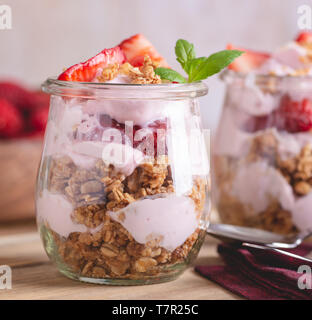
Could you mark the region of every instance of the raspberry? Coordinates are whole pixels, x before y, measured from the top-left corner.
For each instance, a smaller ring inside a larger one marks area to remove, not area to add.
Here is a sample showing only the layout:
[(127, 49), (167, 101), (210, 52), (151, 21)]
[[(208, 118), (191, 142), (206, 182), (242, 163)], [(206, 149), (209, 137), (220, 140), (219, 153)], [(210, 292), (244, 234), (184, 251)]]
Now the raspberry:
[(312, 102), (308, 99), (304, 99), (300, 101), (296, 101), (289, 99), (291, 98), (287, 95), (281, 99), (281, 103), (280, 108), (276, 110), (275, 115), (275, 123), (277, 128), (281, 130), (285, 130), (292, 133), (308, 131), (312, 128)]

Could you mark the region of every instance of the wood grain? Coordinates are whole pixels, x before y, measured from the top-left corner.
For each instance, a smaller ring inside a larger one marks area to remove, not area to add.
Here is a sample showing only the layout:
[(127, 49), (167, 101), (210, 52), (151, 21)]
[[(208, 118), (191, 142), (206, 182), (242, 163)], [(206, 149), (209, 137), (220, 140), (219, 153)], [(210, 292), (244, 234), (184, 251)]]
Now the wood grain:
[[(194, 300), (213, 299), (239, 299), (238, 297), (206, 279), (201, 277), (195, 273), (191, 266), (179, 279), (167, 283), (143, 286), (127, 287), (107, 286), (87, 284), (72, 280), (66, 278), (60, 274), (48, 259), (44, 251), (35, 226), (32, 222), (25, 226), (25, 222), (17, 225), (2, 225), (0, 228), (0, 265), (8, 265), (12, 267), (12, 290), (0, 290), (0, 300), (15, 299), (64, 299), (68, 300), (79, 299), (156, 299), (166, 300), (179, 299), (190, 299)], [(216, 241), (211, 239), (206, 240), (195, 264), (211, 264), (222, 263), (216, 252)]]

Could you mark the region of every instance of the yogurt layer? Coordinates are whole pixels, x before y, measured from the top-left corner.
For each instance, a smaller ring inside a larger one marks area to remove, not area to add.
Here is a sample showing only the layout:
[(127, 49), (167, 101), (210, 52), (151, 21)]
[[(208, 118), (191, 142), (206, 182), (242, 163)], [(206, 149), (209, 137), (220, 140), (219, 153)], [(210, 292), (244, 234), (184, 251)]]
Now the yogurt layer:
[(44, 223), (48, 223), (49, 227), (56, 232), (61, 236), (67, 238), (70, 233), (75, 232), (85, 232), (87, 231), (93, 234), (100, 230), (102, 226), (102, 224), (95, 228), (91, 229), (82, 224), (75, 223), (72, 219), (72, 214), (74, 209), (72, 205), (63, 195), (57, 194), (52, 193), (45, 189), (37, 200), (36, 205), (37, 215), (38, 219)]
[[(70, 157), (77, 166), (88, 169), (93, 167), (97, 159), (101, 159), (108, 164), (114, 165), (116, 169), (125, 174), (129, 175), (133, 172), (137, 165), (143, 161), (144, 156), (142, 152), (126, 144), (101, 141), (103, 134), (99, 135), (98, 137), (94, 136), (95, 129), (104, 132), (96, 116), (83, 113), (82, 105), (72, 106), (65, 105), (58, 105), (56, 108), (55, 121), (51, 120), (48, 123), (45, 155), (66, 155)], [(92, 134), (93, 141), (83, 141), (82, 137), (87, 137)], [(116, 129), (110, 129), (108, 127), (105, 131), (115, 130), (119, 136), (120, 132)], [(56, 103), (62, 103), (58, 98)]]
[[(149, 100), (147, 95), (142, 92), (139, 99), (129, 99), (109, 100), (89, 100), (83, 107), (83, 112), (89, 114), (106, 114), (120, 123), (124, 123), (127, 121), (132, 121), (134, 125), (144, 126), (146, 124), (153, 121), (166, 118), (171, 109), (180, 108), (188, 108), (188, 101), (171, 101)], [(178, 113), (183, 113), (180, 109)]]
[[(91, 141), (85, 141), (73, 144), (71, 148), (72, 152), (77, 155), (88, 158), (102, 159), (107, 165), (112, 164), (116, 169), (116, 170), (121, 172), (127, 176), (131, 174), (137, 166), (143, 162), (144, 158), (144, 154), (140, 151), (129, 146), (129, 145), (114, 143), (95, 142)], [(75, 162), (75, 157), (73, 157), (73, 161)]]
[(305, 65), (302, 58), (308, 55), (308, 52), (306, 48), (298, 44), (297, 42), (291, 41), (273, 53), (272, 58), (276, 61), (285, 66), (287, 66), (291, 68), (296, 70), (297, 69), (303, 68), (306, 66)]
[[(105, 81), (105, 84), (129, 84), (131, 83), (131, 79), (129, 76), (121, 74), (118, 74), (114, 79)], [(95, 83), (100, 83), (100, 81), (98, 79), (98, 77), (102, 75), (103, 69), (101, 68), (99, 68), (97, 72), (96, 77), (91, 81)], [(102, 81), (101, 83), (103, 83)]]
[(170, 251), (172, 251), (184, 243), (187, 238), (195, 231), (198, 226), (194, 202), (188, 197), (182, 196), (170, 195), (164, 198), (150, 199), (145, 199), (131, 203), (125, 208), (116, 212), (109, 212), (110, 216), (116, 221), (122, 224), (123, 227), (128, 230), (137, 242), (144, 244), (153, 240), (159, 241), (159, 245)]
[(290, 133), (285, 131), (279, 131), (275, 128), (270, 128), (262, 130), (259, 130), (253, 133), (246, 132), (242, 128), (244, 123), (246, 123), (250, 118), (248, 114), (227, 106), (223, 111), (220, 122), (214, 145), (214, 154), (230, 156), (239, 158), (245, 156), (249, 151), (251, 141), (256, 137), (268, 133), (272, 134), (276, 138), (278, 151), (279, 156), (284, 160), (288, 158), (296, 156), (305, 145), (309, 143), (312, 145), (312, 136), (311, 132)]
[(209, 169), (207, 155), (205, 148), (205, 143), (202, 136), (199, 117), (191, 112), (191, 107), (196, 108), (197, 104), (190, 106), (188, 101), (130, 100), (90, 100), (83, 102), (75, 100), (65, 102), (57, 97), (53, 100), (56, 105), (55, 112), (48, 124), (48, 133), (45, 154), (50, 155), (69, 155), (77, 166), (87, 169), (91, 169), (97, 159), (103, 159), (106, 163), (114, 165), (116, 169), (128, 176), (144, 159), (143, 153), (137, 149), (132, 148), (128, 143), (106, 142), (102, 140), (110, 141), (110, 137), (120, 136), (120, 140), (122, 139), (120, 131), (114, 128), (103, 128), (100, 123), (100, 114), (106, 114), (117, 121), (122, 123), (128, 121), (145, 126), (154, 120), (167, 119), (168, 127), (165, 138), (168, 148), (169, 156), (174, 164), (173, 173), (176, 177), (182, 176), (178, 173), (184, 170), (186, 178), (177, 184), (181, 194), (189, 191), (192, 186), (192, 175), (208, 175)]
[(74, 209), (71, 203), (65, 199), (65, 197), (61, 195), (51, 193), (45, 189), (37, 200), (36, 206), (38, 218), (44, 222), (48, 223), (49, 227), (60, 235), (66, 237), (72, 232), (87, 232), (87, 227), (81, 224), (74, 223), (71, 217), (71, 215)]
[(293, 220), (295, 224), (299, 229), (300, 230), (305, 230), (308, 228), (312, 228), (312, 214), (311, 210), (312, 206), (312, 194), (310, 191), (310, 193), (296, 201), (294, 208), (292, 211), (293, 216)]
[(274, 168), (273, 168), (263, 161), (261, 161), (248, 164), (238, 170), (232, 183), (232, 194), (243, 203), (249, 205), (253, 210), (255, 214), (265, 210), (273, 199), (278, 199), (284, 209), (293, 209), (295, 199), (291, 187), (283, 176)]
[[(300, 101), (304, 98), (312, 98), (311, 90), (308, 81), (295, 81), (296, 76), (312, 76), (311, 48), (293, 41), (278, 49), (257, 69), (251, 71), (243, 77), (236, 78), (233, 82), (232, 76), (224, 79), (228, 84), (228, 99), (230, 104), (254, 116), (267, 115), (280, 106), (280, 98), (283, 94), (287, 93), (293, 100)], [(277, 79), (269, 78), (265, 79), (259, 78), (259, 75), (277, 76), (281, 77)]]
[(250, 115), (257, 116), (267, 115), (277, 108), (279, 104), (280, 94), (273, 94), (269, 92), (263, 92), (258, 86), (255, 81), (256, 81), (255, 75), (250, 74), (243, 80), (243, 84), (238, 85), (234, 83), (228, 86), (228, 100), (232, 107), (237, 107), (239, 110), (244, 111)]
[(304, 230), (308, 228), (312, 228), (312, 216), (311, 212), (312, 204), (312, 192), (301, 198), (296, 197), (291, 187), (286, 180), (275, 168), (271, 167), (263, 161), (249, 164), (239, 169), (233, 181), (232, 188), (232, 194), (244, 204), (248, 205), (254, 210), (249, 213), (257, 214), (265, 210), (273, 199), (278, 199), (283, 209), (291, 212), (293, 222), (300, 230)]
[[(275, 52), (272, 55), (257, 71), (257, 73), (264, 74), (268, 74), (272, 73), (279, 76), (290, 75), (295, 75), (297, 70), (304, 69), (308, 66), (303, 62), (308, 53), (307, 49), (295, 42), (289, 42), (284, 46), (280, 48)], [(308, 74), (312, 74), (312, 70), (311, 65)]]

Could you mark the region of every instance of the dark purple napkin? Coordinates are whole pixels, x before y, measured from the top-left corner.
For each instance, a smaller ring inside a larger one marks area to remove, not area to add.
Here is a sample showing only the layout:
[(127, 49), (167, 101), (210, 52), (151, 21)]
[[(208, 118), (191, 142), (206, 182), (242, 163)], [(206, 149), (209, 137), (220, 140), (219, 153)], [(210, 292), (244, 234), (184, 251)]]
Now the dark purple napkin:
[[(194, 270), (201, 275), (215, 282), (234, 293), (242, 296), (248, 299), (256, 300), (277, 299), (275, 300), (294, 299), (312, 300), (312, 289), (299, 289), (298, 284), (298, 279), (304, 275), (297, 272), (300, 265), (308, 265), (312, 268), (312, 263), (289, 257), (270, 250), (263, 250), (225, 244), (218, 245), (218, 252), (225, 261), (225, 265), (211, 266), (196, 266)], [(301, 256), (305, 256), (312, 251), (312, 244), (303, 244), (296, 248), (288, 251)]]

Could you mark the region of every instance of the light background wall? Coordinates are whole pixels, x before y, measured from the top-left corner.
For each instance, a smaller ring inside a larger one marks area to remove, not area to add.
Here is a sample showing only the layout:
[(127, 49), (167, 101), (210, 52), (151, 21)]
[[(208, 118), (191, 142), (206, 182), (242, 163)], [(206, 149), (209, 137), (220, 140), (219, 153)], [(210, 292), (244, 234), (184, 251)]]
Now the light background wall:
[[(11, 6), (13, 14), (13, 29), (0, 31), (0, 78), (15, 78), (30, 86), (39, 86), (46, 77), (59, 74), (63, 68), (88, 58), (106, 47), (112, 47), (128, 36), (140, 32), (145, 34), (153, 43), (160, 53), (164, 55), (172, 67), (178, 68), (174, 55), (174, 43), (179, 38), (184, 38), (194, 43), (198, 55), (208, 55), (215, 51), (223, 49), (228, 42), (247, 47), (264, 50), (271, 50), (293, 38), (297, 32), (297, 9), (300, 4), (312, 4), (310, 0), (156, 0), (13, 0), (0, 0), (0, 4), (7, 4)], [(215, 128), (222, 104), (225, 85), (215, 76), (208, 80), (210, 91), (207, 97), (202, 98), (202, 111), (205, 128)]]

